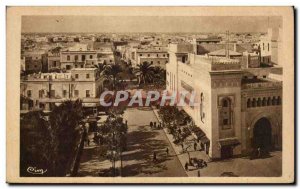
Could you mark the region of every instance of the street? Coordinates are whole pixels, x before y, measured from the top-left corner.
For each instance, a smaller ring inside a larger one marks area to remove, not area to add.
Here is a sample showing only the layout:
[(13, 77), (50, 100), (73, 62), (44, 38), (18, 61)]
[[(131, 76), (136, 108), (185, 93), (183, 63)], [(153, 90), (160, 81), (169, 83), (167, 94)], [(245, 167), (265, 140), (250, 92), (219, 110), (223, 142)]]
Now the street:
[[(149, 125), (150, 121), (154, 122), (158, 122), (151, 108), (134, 108), (130, 109), (127, 109), (123, 117), (128, 120), (128, 151), (123, 154), (123, 163), (122, 176), (137, 176), (144, 177), (148, 176), (153, 177), (182, 177), (187, 176), (182, 166), (168, 140), (163, 131), (164, 130), (157, 130), (151, 129)], [(156, 152), (157, 156), (157, 161), (153, 163), (153, 152)], [(169, 155), (166, 154), (166, 148), (170, 149), (169, 150)]]

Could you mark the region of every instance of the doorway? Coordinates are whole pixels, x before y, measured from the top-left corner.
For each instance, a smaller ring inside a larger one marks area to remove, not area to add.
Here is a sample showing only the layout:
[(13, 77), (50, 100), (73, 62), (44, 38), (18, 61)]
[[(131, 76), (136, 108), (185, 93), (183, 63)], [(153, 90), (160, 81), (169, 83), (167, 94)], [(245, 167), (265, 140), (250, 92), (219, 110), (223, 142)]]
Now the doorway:
[(266, 118), (260, 118), (255, 124), (253, 130), (253, 141), (252, 146), (254, 149), (258, 149), (258, 148), (264, 151), (270, 151), (272, 148), (272, 129), (270, 121)]
[(221, 149), (221, 158), (224, 159), (232, 158), (233, 154), (233, 150), (232, 146), (222, 146)]

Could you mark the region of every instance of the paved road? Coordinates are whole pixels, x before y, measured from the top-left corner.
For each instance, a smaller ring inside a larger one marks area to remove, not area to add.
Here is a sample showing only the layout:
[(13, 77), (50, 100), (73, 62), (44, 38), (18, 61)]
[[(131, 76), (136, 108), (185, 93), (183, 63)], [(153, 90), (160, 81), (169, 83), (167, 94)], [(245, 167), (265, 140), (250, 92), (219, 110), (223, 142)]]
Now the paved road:
[[(134, 108), (130, 108), (132, 109), (127, 109), (123, 117), (128, 120), (128, 136), (127, 140), (128, 144), (128, 151), (123, 154), (123, 163), (122, 176), (132, 177), (130, 176), (139, 177), (183, 177), (187, 176), (181, 164), (171, 146), (163, 131), (161, 130), (152, 130), (149, 126), (150, 121), (154, 121), (158, 122), (152, 110), (145, 108), (140, 109)], [(153, 154), (154, 150), (157, 154), (157, 162), (153, 162)], [(169, 155), (167, 155), (165, 151), (167, 147), (169, 150)]]

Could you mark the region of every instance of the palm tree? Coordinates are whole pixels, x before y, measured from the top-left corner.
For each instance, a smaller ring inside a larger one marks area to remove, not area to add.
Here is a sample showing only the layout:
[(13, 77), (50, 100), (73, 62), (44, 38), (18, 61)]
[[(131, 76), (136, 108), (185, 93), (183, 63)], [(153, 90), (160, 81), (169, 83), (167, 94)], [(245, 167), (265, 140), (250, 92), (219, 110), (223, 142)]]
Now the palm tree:
[(50, 125), (51, 129), (50, 130), (51, 141), (52, 147), (53, 152), (51, 153), (53, 162), (52, 161), (53, 174), (56, 176), (65, 176), (68, 170), (69, 170), (70, 164), (75, 154), (76, 149), (81, 136), (80, 131), (80, 127), (83, 117), (83, 112), (82, 101), (78, 100), (74, 101), (64, 101), (60, 106), (54, 108), (49, 117)]
[(104, 75), (102, 75), (105, 79), (111, 81), (112, 79), (112, 88), (115, 89), (117, 81), (119, 74), (123, 71), (120, 65), (118, 64), (115, 64), (106, 66), (105, 67), (102, 73)]
[(99, 74), (105, 69), (106, 65), (106, 63), (100, 64), (102, 63), (97, 63), (99, 64), (95, 64), (94, 67), (98, 69), (97, 70)]
[(154, 68), (151, 63), (144, 61), (146, 62), (142, 62), (144, 63), (138, 65), (138, 69), (137, 69), (136, 73), (139, 74), (139, 84), (144, 83), (142, 84), (146, 84), (146, 82), (150, 82), (153, 79), (154, 75)]
[(166, 83), (166, 70), (163, 69), (158, 66), (157, 66), (155, 67), (154, 68), (154, 73), (153, 82), (154, 84), (157, 88), (164, 87)]

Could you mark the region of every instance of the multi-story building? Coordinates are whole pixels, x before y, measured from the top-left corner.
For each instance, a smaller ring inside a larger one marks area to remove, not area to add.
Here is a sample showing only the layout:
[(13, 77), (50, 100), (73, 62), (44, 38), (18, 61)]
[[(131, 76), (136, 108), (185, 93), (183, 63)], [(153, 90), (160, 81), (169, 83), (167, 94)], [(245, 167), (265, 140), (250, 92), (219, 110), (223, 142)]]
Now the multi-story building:
[(59, 104), (66, 100), (83, 99), (83, 107), (90, 107), (95, 108), (99, 106), (99, 97), (103, 87), (102, 84), (99, 73), (96, 68), (74, 68), (67, 73), (45, 73), (28, 75), (21, 80), (21, 96), (29, 99), (28, 103), (21, 104), (21, 110), (28, 110), (38, 108), (46, 110), (50, 110), (54, 104)]
[(279, 54), (277, 53), (281, 51), (281, 37), (282, 29), (280, 28), (269, 28), (267, 34), (263, 36), (260, 37), (260, 41), (259, 42), (255, 44), (255, 48), (257, 48), (260, 52), (261, 59), (261, 63), (263, 63), (267, 65), (278, 65), (278, 64), (283, 61), (278, 60), (281, 58), (277, 56)]
[(169, 60), (169, 56), (167, 51), (158, 50), (154, 49), (139, 49), (133, 48), (135, 49), (131, 49), (129, 55), (131, 57), (128, 57), (131, 62), (133, 67), (136, 67), (144, 62), (148, 62), (152, 64), (153, 66), (157, 66), (162, 68), (165, 69), (165, 65), (167, 64)]
[(96, 51), (97, 57), (97, 62), (101, 64), (105, 63), (108, 64), (114, 64), (115, 62), (114, 52), (113, 43), (109, 42), (93, 42), (92, 49)]
[(25, 65), (25, 70), (27, 73), (31, 73), (46, 72), (48, 68), (47, 63), (47, 53), (44, 51), (35, 50), (31, 51), (27, 51), (24, 53)]
[(48, 70), (54, 69), (55, 68), (59, 68), (59, 69), (61, 68), (60, 61), (60, 52), (48, 52)]
[[(199, 103), (198, 107), (187, 105), (182, 107), (185, 112), (192, 117), (193, 123), (202, 130), (205, 135), (198, 139), (208, 155), (213, 159), (224, 158), (248, 154), (253, 150), (258, 148), (265, 149), (281, 149), (282, 131), (282, 82), (272, 79), (269, 75), (274, 73), (282, 68), (242, 68), (240, 60), (226, 57), (213, 57), (195, 54), (193, 45), (189, 44), (170, 44), (169, 49), (170, 63), (166, 64), (167, 78), (167, 90), (171, 93), (182, 91), (195, 92), (196, 94), (195, 101)], [(187, 96), (184, 101), (189, 105), (190, 97)], [(177, 96), (177, 101), (181, 98)]]
[(91, 67), (90, 65), (98, 64), (97, 63), (97, 54), (95, 50), (92, 50), (88, 48), (88, 45), (84, 44), (78, 44), (73, 47), (71, 47), (66, 50), (61, 51), (60, 56), (60, 60), (61, 68), (63, 69), (70, 70), (73, 68), (80, 68)]

